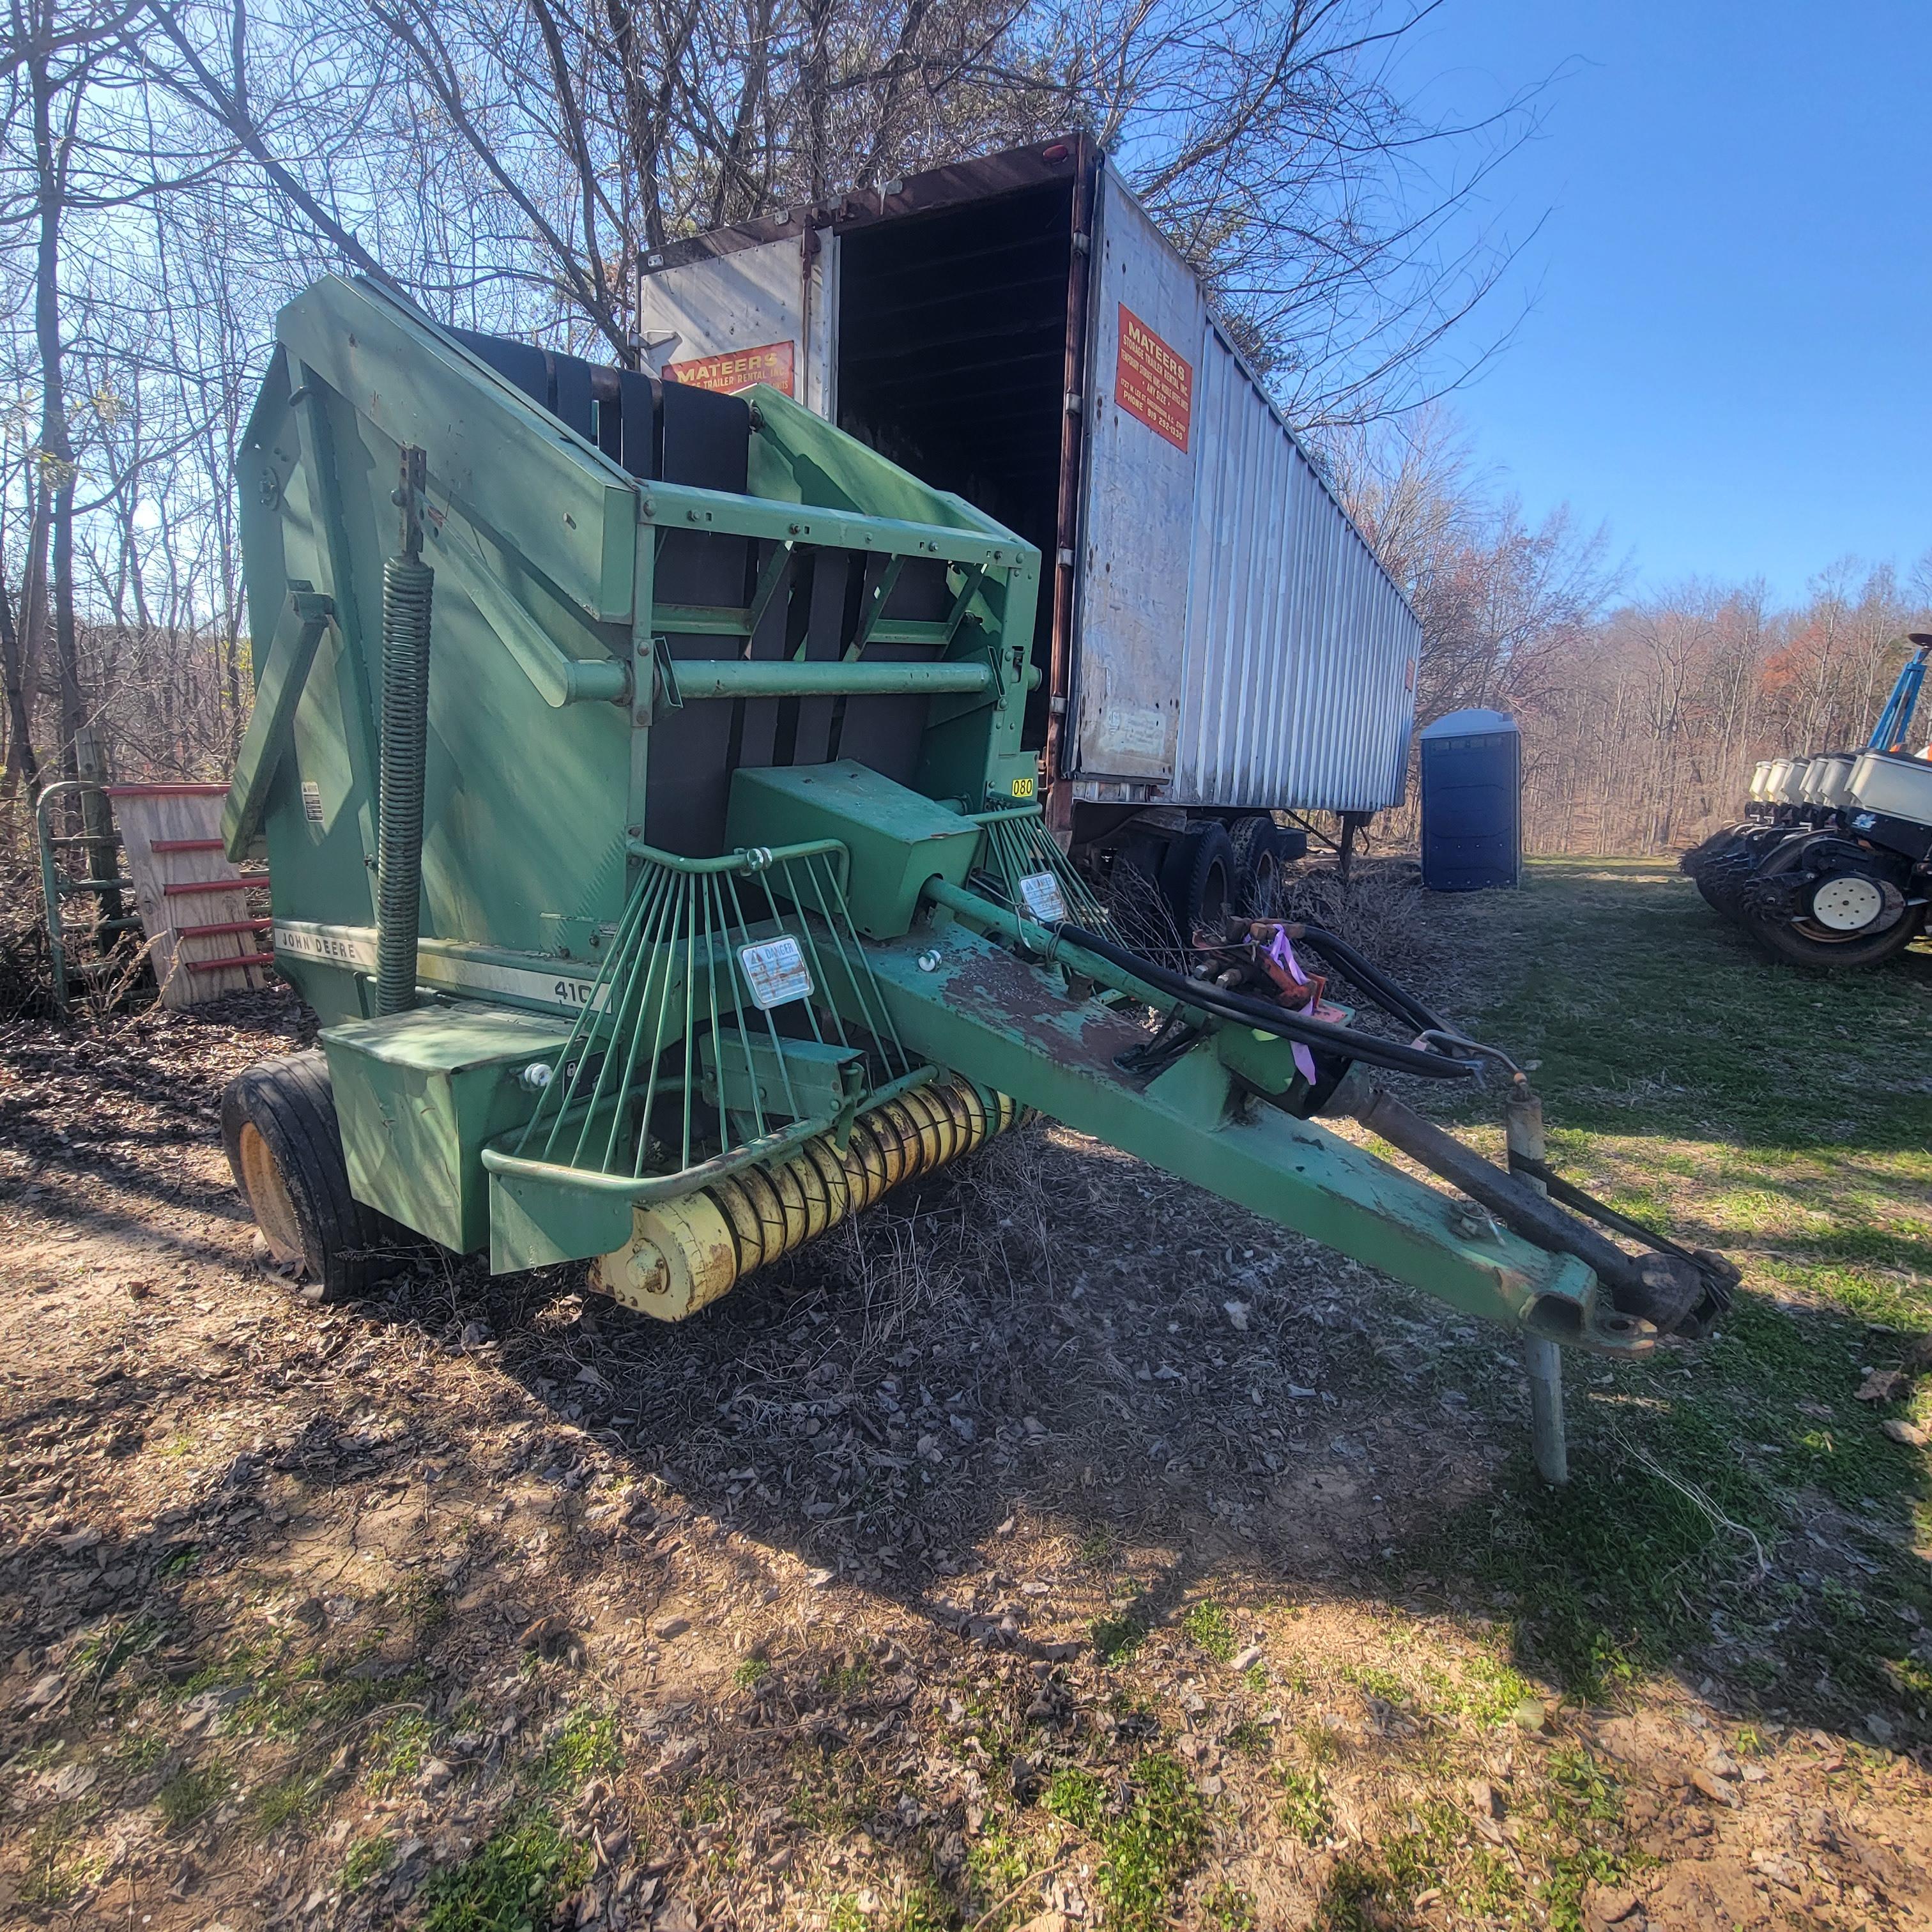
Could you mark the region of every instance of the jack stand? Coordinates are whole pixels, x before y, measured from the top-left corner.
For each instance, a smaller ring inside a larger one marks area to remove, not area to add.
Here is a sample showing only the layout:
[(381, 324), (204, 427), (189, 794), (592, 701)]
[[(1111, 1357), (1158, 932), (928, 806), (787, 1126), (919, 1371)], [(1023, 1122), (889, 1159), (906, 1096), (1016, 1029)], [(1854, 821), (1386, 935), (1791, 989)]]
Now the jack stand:
[[(1523, 1344), (1524, 1364), (1529, 1384), (1533, 1458), (1539, 1475), (1552, 1487), (1566, 1485), (1568, 1474), (1562, 1380), (1562, 1352), (1558, 1343), (1541, 1336), (1526, 1334)], [(1546, 1152), (1540, 1100), (1518, 1075), (1507, 1106), (1507, 1143), (1511, 1153), (1542, 1162)], [(1525, 1175), (1525, 1184), (1545, 1192), (1541, 1183)]]

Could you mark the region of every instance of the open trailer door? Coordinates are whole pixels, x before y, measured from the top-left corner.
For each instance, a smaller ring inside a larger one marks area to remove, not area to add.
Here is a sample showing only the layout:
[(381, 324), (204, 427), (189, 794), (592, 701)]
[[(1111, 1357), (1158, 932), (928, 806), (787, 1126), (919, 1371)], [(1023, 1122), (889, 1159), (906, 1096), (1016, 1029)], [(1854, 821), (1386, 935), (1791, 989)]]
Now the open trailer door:
[(1085, 512), (1078, 551), (1078, 642), (1073, 667), (1076, 772), (1094, 776), (1165, 782), (1174, 776), (1180, 695), (1176, 669), (1186, 623), (1196, 468), (1194, 391), (1208, 318), (1200, 285), (1108, 164), (1100, 179), (1089, 298), (1089, 356), (1094, 387), (1084, 441)]
[(791, 232), (777, 239), (743, 244), (740, 233), (728, 230), (704, 238), (717, 251), (680, 262), (649, 256), (640, 285), (638, 310), (646, 354), (654, 370), (693, 386), (731, 393), (764, 381), (829, 419), (835, 419), (838, 238), (832, 230), (794, 220)]

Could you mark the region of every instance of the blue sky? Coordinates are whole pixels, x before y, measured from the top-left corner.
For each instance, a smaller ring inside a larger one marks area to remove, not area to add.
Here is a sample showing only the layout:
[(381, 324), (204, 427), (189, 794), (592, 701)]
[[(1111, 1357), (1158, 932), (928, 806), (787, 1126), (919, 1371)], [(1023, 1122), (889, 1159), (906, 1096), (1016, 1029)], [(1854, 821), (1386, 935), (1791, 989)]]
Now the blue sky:
[(1534, 300), (1508, 348), (1452, 405), (1532, 515), (1565, 501), (1634, 556), (1637, 590), (1697, 575), (1727, 580), (1762, 576), (1777, 598), (1798, 598), (1813, 575), (1846, 553), (1907, 568), (1932, 545), (1932, 0), (1448, 0), (1404, 56), (1401, 76), (1436, 109), (1466, 111), (1551, 74), (1538, 137), (1512, 161), (1490, 211), (1520, 236), (1549, 213), (1497, 298), (1492, 327)]

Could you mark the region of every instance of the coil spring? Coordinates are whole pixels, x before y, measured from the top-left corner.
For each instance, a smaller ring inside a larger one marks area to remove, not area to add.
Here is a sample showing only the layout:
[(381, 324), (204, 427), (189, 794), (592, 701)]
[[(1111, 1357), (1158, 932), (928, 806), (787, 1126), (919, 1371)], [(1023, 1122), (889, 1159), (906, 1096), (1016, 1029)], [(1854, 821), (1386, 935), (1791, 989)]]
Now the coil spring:
[(420, 902), (429, 649), (434, 572), (418, 559), (398, 554), (386, 560), (383, 578), (382, 622), (382, 656), (377, 886), (378, 932), (376, 997), (380, 1014), (405, 1011), (415, 1004)]
[(898, 1184), (975, 1150), (988, 1138), (1016, 1123), (1018, 1105), (1002, 1094), (983, 1096), (971, 1083), (956, 1077), (908, 1092), (855, 1120), (842, 1157), (828, 1136), (808, 1142), (798, 1155), (770, 1172), (751, 1168), (706, 1190), (730, 1222), (736, 1245), (740, 1276), (775, 1261), (870, 1205)]

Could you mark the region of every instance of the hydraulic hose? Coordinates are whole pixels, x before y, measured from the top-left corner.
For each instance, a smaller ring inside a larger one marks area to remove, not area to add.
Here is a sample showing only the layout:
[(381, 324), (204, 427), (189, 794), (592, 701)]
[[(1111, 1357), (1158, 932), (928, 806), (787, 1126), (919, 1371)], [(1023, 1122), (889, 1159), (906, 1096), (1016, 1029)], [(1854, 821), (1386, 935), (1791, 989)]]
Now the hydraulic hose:
[(376, 1006), (380, 1016), (403, 1012), (416, 1005), (420, 913), (429, 653), (434, 572), (420, 560), (421, 529), (415, 508), (424, 473), (422, 451), (406, 448), (398, 500), (403, 507), (403, 550), (386, 562), (382, 586), (382, 651), (377, 880)]
[(1374, 995), (1387, 1012), (1414, 1023), (1420, 1032), (1438, 1032), (1460, 1038), (1458, 1030), (1335, 934), (1316, 926), (1289, 927), (1289, 938), (1304, 939), (1312, 948), (1342, 969), (1349, 978)]
[(1172, 971), (1142, 957), (1104, 936), (1069, 922), (1060, 922), (1051, 929), (1067, 940), (1169, 996), (1222, 1019), (1318, 1047), (1364, 1063), (1430, 1078), (1467, 1078), (1476, 1072), (1476, 1063), (1400, 1044), (1350, 1028), (1309, 1017)]

